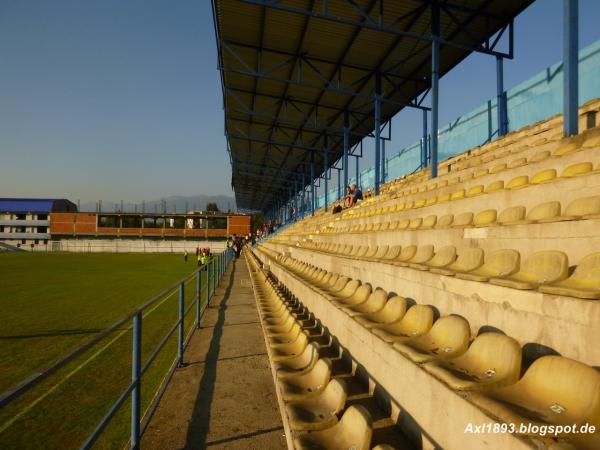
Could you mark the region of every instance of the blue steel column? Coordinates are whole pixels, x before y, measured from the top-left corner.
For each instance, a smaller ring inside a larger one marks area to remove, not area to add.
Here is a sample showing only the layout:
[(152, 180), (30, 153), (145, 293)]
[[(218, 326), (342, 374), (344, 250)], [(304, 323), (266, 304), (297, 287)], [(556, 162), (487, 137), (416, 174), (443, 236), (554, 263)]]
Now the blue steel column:
[(349, 143), (349, 115), (347, 109), (344, 112), (344, 118), (343, 141), (343, 168), (344, 174), (343, 178), (344, 184), (345, 189), (348, 185), (348, 165)]
[(294, 199), (294, 211), (295, 209), (294, 221), (296, 221), (298, 217), (299, 213), (298, 208), (298, 182), (296, 178), (294, 181), (294, 194), (295, 192)]
[(206, 271), (206, 281), (205, 285), (206, 299), (206, 307), (208, 307), (210, 303), (210, 283), (209, 264), (211, 263), (207, 263), (204, 267)]
[(499, 55), (496, 58), (497, 89), (497, 111), (498, 133), (499, 136), (504, 136), (507, 132), (507, 120), (506, 107), (504, 99), (503, 72), (503, 57)]
[(324, 137), (324, 210), (327, 211), (328, 201), (328, 139), (326, 134)]
[(304, 218), (305, 214), (305, 203), (306, 189), (305, 176), (304, 172), (304, 168), (303, 166), (302, 181), (301, 183), (302, 185), (301, 207), (301, 217)]
[(315, 205), (314, 196), (315, 192), (314, 177), (314, 163), (312, 160), (312, 154), (311, 155), (310, 171), (311, 187), (311, 194), (310, 207), (311, 215), (315, 216), (314, 215)]
[(578, 13), (578, 0), (564, 0), (564, 15), (563, 19), (564, 23), (563, 58), (563, 104), (564, 126), (564, 136), (576, 135), (578, 131), (578, 29), (579, 20)]
[(130, 448), (136, 450), (140, 448), (140, 429), (141, 407), (141, 350), (142, 328), (142, 315), (140, 311), (133, 317), (133, 327), (132, 334), (133, 338), (132, 355), (132, 382), (135, 386), (132, 391), (131, 396), (131, 432), (130, 436), (131, 444)]
[(202, 272), (200, 269), (197, 274), (196, 287), (197, 293), (196, 314), (196, 326), (199, 330), (200, 327), (201, 317), (201, 276)]
[(436, 179), (438, 170), (438, 119), (439, 97), (439, 23), (440, 19), (439, 14), (439, 5), (433, 3), (431, 7), (432, 18), (431, 23), (432, 39), (431, 85), (431, 97), (432, 105), (431, 109), (432, 119), (431, 142), (431, 177)]
[(355, 181), (356, 185), (360, 187), (360, 182), (359, 177), (360, 173), (359, 164), (359, 156), (356, 156), (356, 179)]
[(386, 157), (385, 144), (386, 140), (382, 138), (381, 147), (381, 152), (382, 156), (381, 163), (381, 182), (383, 185), (386, 181)]
[(185, 289), (184, 284), (185, 283), (181, 282), (179, 288), (179, 315), (178, 338), (178, 366), (181, 367), (183, 366), (184, 340), (184, 311), (185, 293)]
[(337, 197), (338, 201), (340, 200), (342, 196), (341, 191), (342, 193), (341, 186), (341, 175), (340, 170), (337, 170), (338, 178), (338, 192)]
[(427, 110), (423, 109), (422, 111), (423, 123), (423, 138), (422, 136), (423, 142), (421, 152), (421, 167), (424, 168), (428, 166), (428, 137)]
[(381, 77), (378, 71), (375, 76), (376, 85), (375, 90), (375, 165), (375, 195), (379, 195), (380, 191), (381, 171), (381, 147), (380, 149), (381, 141), (380, 137), (381, 119)]

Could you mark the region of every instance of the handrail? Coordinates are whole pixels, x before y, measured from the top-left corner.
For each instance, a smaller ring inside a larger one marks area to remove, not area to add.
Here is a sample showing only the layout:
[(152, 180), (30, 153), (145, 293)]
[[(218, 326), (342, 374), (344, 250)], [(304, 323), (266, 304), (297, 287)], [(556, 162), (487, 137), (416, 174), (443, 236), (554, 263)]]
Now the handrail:
[[(131, 440), (131, 448), (139, 449), (139, 440), (146, 428), (147, 422), (140, 424), (140, 380), (178, 328), (178, 353), (165, 378), (157, 390), (160, 398), (170, 380), (175, 367), (183, 365), (183, 352), (196, 328), (200, 328), (200, 320), (228, 266), (232, 258), (233, 252), (229, 247), (217, 254), (209, 261), (150, 299), (145, 303), (110, 326), (41, 372), (35, 374), (12, 389), (0, 394), (0, 408), (6, 406), (77, 357), (128, 322), (133, 321), (132, 362), (132, 381), (122, 392), (80, 448), (87, 449), (91, 447), (128, 397), (132, 395)], [(171, 295), (178, 290), (180, 294), (178, 303), (179, 317), (141, 366), (141, 337), (142, 315), (146, 309), (167, 296)], [(184, 309), (184, 285), (197, 276), (196, 294), (189, 306)], [(185, 338), (184, 334), (184, 319), (195, 305), (197, 311), (195, 324)], [(146, 412), (147, 417), (151, 417), (159, 402), (153, 401)], [(202, 305), (202, 287), (204, 287), (206, 302)], [(206, 276), (205, 286), (202, 286), (202, 276), (205, 272)]]

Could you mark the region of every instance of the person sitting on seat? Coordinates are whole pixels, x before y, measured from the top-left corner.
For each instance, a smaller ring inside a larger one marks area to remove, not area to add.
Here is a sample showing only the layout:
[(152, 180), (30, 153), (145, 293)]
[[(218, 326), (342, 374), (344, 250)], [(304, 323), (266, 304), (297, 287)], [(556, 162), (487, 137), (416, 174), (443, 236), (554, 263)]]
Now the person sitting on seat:
[(357, 202), (362, 200), (363, 196), (362, 191), (358, 188), (356, 184), (353, 184), (350, 192), (345, 203), (347, 208), (354, 206)]

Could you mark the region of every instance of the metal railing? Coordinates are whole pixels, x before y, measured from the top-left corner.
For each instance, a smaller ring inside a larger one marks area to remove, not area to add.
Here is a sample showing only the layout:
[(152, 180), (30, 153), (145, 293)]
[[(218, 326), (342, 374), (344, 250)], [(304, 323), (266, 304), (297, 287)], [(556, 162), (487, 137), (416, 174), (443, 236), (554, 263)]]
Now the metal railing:
[[(232, 248), (227, 248), (222, 252), (217, 254), (207, 263), (149, 300), (139, 308), (118, 321), (98, 334), (93, 338), (56, 362), (45, 370), (28, 379), (12, 390), (4, 393), (0, 397), (0, 409), (4, 407), (23, 395), (35, 386), (109, 335), (131, 321), (132, 327), (132, 346), (131, 357), (132, 367), (131, 382), (123, 390), (93, 431), (82, 444), (81, 449), (90, 449), (130, 395), (131, 402), (130, 449), (139, 449), (141, 439), (176, 368), (184, 365), (184, 351), (195, 329), (199, 328), (203, 314), (232, 259), (233, 253)], [(177, 289), (179, 293), (178, 310), (178, 318), (142, 365), (142, 320), (144, 312), (151, 306), (173, 294)], [(141, 405), (141, 382), (142, 378), (171, 337), (177, 330), (177, 354), (157, 392), (142, 418)], [(189, 305), (185, 308), (185, 285), (194, 278), (196, 279), (196, 294)], [(195, 321), (187, 337), (185, 333), (184, 320), (195, 305), (196, 313)]]

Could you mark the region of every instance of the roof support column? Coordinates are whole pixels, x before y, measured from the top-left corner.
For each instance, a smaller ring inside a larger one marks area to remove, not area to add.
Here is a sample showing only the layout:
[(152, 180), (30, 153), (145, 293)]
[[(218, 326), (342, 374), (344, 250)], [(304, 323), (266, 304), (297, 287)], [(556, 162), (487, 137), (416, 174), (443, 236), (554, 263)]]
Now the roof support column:
[(306, 187), (304, 170), (304, 166), (303, 168), (302, 177), (302, 183), (301, 181), (302, 186), (301, 203), (301, 218), (304, 218), (305, 214), (305, 205)]
[(341, 172), (338, 168), (338, 191), (337, 198), (338, 202), (340, 200), (342, 196), (341, 191), (342, 193), (341, 186)]
[(324, 137), (324, 210), (327, 211), (328, 203), (328, 139), (326, 134)]
[(421, 168), (427, 167), (428, 163), (428, 127), (427, 110), (422, 110), (423, 126), (422, 142), (421, 151)]
[(298, 216), (298, 181), (296, 177), (294, 180), (294, 211), (295, 211), (293, 219), (296, 221)]
[(360, 182), (359, 175), (360, 177), (359, 162), (359, 156), (356, 156), (356, 174), (355, 183), (360, 189)]
[(386, 139), (382, 139), (381, 146), (382, 159), (381, 162), (381, 182), (383, 185), (386, 181), (386, 165), (387, 161), (386, 160), (386, 156), (385, 145)]
[(503, 56), (496, 56), (496, 63), (497, 85), (497, 110), (498, 132), (498, 137), (506, 135), (507, 131), (507, 111), (506, 107), (504, 87), (503, 82)]
[(564, 15), (563, 20), (564, 24), (563, 49), (563, 114), (564, 136), (576, 135), (578, 131), (578, 29), (579, 16), (578, 9), (578, 0), (563, 0), (564, 4)]
[(349, 115), (347, 109), (344, 112), (344, 118), (343, 141), (343, 168), (344, 174), (343, 178), (344, 184), (345, 189), (348, 185), (348, 162), (350, 130), (349, 125)]
[(379, 195), (380, 191), (381, 173), (381, 146), (380, 131), (381, 125), (381, 76), (378, 71), (375, 75), (375, 109), (374, 111), (375, 115), (374, 120), (375, 118), (375, 195)]
[(315, 195), (314, 174), (314, 166), (313, 155), (315, 155), (311, 153), (310, 174), (311, 182), (310, 207), (310, 211), (312, 216), (314, 216), (315, 205), (315, 201), (314, 197)]
[(432, 48), (431, 75), (431, 99), (432, 103), (431, 110), (432, 119), (431, 141), (431, 178), (436, 178), (438, 169), (438, 120), (439, 98), (439, 39), (440, 21), (439, 6), (435, 1), (431, 7), (431, 16)]

